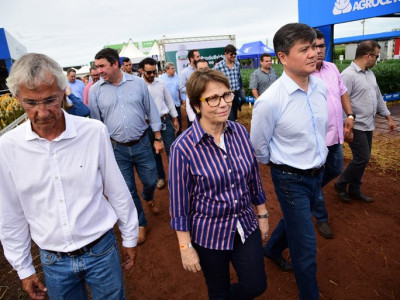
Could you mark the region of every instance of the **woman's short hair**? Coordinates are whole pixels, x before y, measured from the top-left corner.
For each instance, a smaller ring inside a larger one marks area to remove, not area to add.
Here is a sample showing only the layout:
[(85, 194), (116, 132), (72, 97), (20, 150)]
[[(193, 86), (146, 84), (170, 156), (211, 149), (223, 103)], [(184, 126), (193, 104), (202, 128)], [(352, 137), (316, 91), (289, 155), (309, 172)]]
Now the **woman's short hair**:
[(210, 69), (204, 70), (196, 70), (189, 78), (186, 85), (186, 93), (189, 99), (190, 104), (193, 110), (196, 111), (195, 107), (200, 107), (200, 100), (201, 96), (207, 88), (208, 83), (213, 82), (218, 82), (224, 84), (229, 90), (230, 86), (229, 79), (221, 72), (216, 70)]

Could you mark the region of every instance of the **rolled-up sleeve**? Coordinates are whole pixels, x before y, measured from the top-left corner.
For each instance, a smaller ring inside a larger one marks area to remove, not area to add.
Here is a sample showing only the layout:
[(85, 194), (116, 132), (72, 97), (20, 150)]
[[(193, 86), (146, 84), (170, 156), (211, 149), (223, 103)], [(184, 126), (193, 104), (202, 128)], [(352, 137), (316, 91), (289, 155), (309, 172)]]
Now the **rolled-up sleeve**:
[(189, 223), (192, 182), (190, 172), (190, 164), (186, 157), (181, 152), (178, 146), (174, 144), (171, 148), (169, 164), (169, 179), (170, 201), (170, 208), (171, 222), (170, 224), (173, 229), (179, 231), (189, 231), (190, 227)]

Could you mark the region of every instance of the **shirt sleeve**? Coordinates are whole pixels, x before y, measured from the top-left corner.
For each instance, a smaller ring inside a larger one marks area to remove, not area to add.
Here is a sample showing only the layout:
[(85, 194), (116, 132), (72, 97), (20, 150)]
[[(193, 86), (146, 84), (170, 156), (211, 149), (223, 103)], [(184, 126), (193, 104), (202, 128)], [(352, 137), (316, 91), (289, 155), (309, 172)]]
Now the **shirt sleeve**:
[(196, 118), (196, 114), (193, 110), (189, 102), (190, 102), (189, 98), (186, 104), (186, 108), (187, 116), (190, 122), (193, 122), (195, 119)]
[(346, 72), (342, 72), (341, 75), (342, 81), (344, 85), (347, 89), (347, 91), (350, 97), (353, 87), (353, 76), (352, 76)]
[(163, 127), (157, 107), (149, 91), (144, 80), (142, 80), (138, 82), (140, 82), (143, 94), (143, 102), (145, 110), (145, 113), (149, 120), (152, 131), (155, 132), (159, 131), (164, 128)]
[(270, 160), (270, 143), (275, 126), (275, 119), (273, 115), (272, 107), (270, 107), (268, 99), (259, 99), (255, 103), (253, 111), (253, 115), (251, 125), (251, 132), (250, 137), (255, 153), (256, 157), (259, 162), (264, 164), (268, 164)]
[(177, 117), (178, 115), (177, 110), (176, 112), (175, 104), (172, 98), (170, 93), (167, 88), (164, 82), (162, 82), (164, 94), (164, 98), (166, 103), (169, 110), (169, 115), (173, 118)]
[(378, 85), (376, 81), (376, 88), (377, 106), (377, 112), (380, 116), (385, 117), (389, 115), (390, 115), (390, 111), (388, 109), (385, 101), (384, 101)]
[(102, 121), (100, 110), (98, 104), (98, 96), (97, 91), (99, 87), (94, 85), (92, 85), (96, 88), (90, 88), (89, 93), (89, 104), (90, 114), (90, 118), (95, 119)]
[(257, 84), (255, 71), (254, 71), (251, 76), (249, 87), (251, 89), (257, 89)]
[(109, 135), (105, 126), (102, 127), (100, 142), (100, 150), (99, 167), (102, 175), (104, 188), (104, 193), (115, 212), (118, 218), (118, 224), (122, 239), (122, 245), (125, 247), (134, 247), (137, 245), (138, 231), (139, 225), (137, 211), (133, 201), (132, 197), (115, 159), (111, 144)]
[(251, 176), (249, 180), (249, 191), (251, 196), (251, 200), (254, 205), (258, 205), (262, 204), (266, 202), (266, 198), (262, 183), (258, 164), (257, 159), (255, 155), (254, 149), (251, 144), (250, 139), (247, 133), (244, 128), (245, 139), (246, 138), (248, 145), (249, 149), (253, 159), (251, 172)]
[(182, 99), (186, 100), (186, 84), (187, 80), (186, 75), (184, 71), (182, 71), (179, 77), (180, 78), (179, 89), (182, 95), (181, 96)]
[(169, 184), (170, 206), (170, 211), (171, 219), (170, 224), (173, 229), (177, 231), (190, 231), (189, 219), (191, 203), (191, 198), (192, 182), (190, 172), (190, 164), (186, 157), (181, 153), (176, 144), (173, 144), (171, 148), (169, 164)]
[(339, 91), (341, 96), (343, 96), (347, 91), (347, 89), (344, 83), (343, 82), (342, 77), (337, 67), (335, 66), (337, 65), (332, 64), (332, 68), (333, 67), (335, 72), (337, 75), (339, 87)]
[(92, 85), (89, 85), (89, 84), (85, 86), (83, 94), (83, 103), (87, 106), (89, 106), (88, 101), (89, 96), (89, 92), (90, 88)]
[(33, 265), (31, 253), (31, 240), (28, 221), (25, 217), (23, 209), (18, 196), (17, 189), (11, 175), (10, 168), (1, 153), (0, 154), (0, 181), (1, 185), (0, 192), (0, 238), (4, 251), (4, 255), (12, 266), (17, 272), (20, 279), (23, 279), (28, 277), (35, 273), (35, 269)]

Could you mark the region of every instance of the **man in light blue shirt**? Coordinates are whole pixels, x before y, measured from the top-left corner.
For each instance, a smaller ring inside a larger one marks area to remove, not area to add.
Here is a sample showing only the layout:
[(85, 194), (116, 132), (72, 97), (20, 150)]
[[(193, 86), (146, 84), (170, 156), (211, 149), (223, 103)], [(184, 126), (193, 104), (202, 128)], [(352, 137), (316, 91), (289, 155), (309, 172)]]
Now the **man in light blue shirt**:
[(172, 62), (168, 62), (165, 66), (165, 73), (159, 77), (160, 79), (164, 81), (173, 100), (178, 114), (179, 129), (177, 133), (177, 137), (182, 132), (182, 128), (181, 105), (181, 100), (179, 87), (180, 81), (179, 77), (177, 76), (174, 64)]
[[(283, 216), (264, 249), (264, 255), (269, 258), (284, 271), (289, 271), (293, 268), (299, 292), (300, 299), (318, 299), (319, 294), (316, 277), (316, 239), (311, 216), (311, 209), (321, 193), (321, 186), (323, 166), (328, 152), (325, 141), (328, 117), (326, 101), (327, 89), (326, 84), (321, 80), (310, 75), (316, 68), (316, 54), (315, 41), (316, 35), (313, 29), (305, 24), (294, 23), (283, 26), (274, 36), (274, 48), (284, 68), (282, 76), (269, 87), (258, 99), (255, 104), (251, 126), (251, 139), (259, 162), (271, 165), (271, 174)], [(292, 260), (292, 265), (282, 257), (282, 252), (288, 247)]]
[(67, 70), (67, 74), (68, 84), (71, 89), (72, 95), (73, 93), (76, 97), (80, 98), (81, 101), (83, 101), (83, 94), (85, 86), (85, 84), (80, 80), (76, 80), (76, 71), (73, 69), (71, 68)]
[(114, 49), (106, 48), (98, 52), (95, 57), (95, 64), (102, 78), (92, 86), (89, 92), (90, 117), (104, 122), (110, 135), (115, 157), (122, 174), (128, 186), (137, 209), (139, 222), (139, 230), (138, 245), (146, 241), (146, 229), (147, 223), (135, 182), (134, 169), (136, 169), (143, 184), (142, 198), (146, 201), (151, 211), (156, 215), (159, 211), (157, 199), (153, 199), (157, 181), (157, 172), (151, 146), (147, 132), (148, 124), (146, 120), (146, 115), (155, 137), (154, 146), (156, 153), (162, 151), (164, 147), (160, 132), (162, 125), (158, 109), (151, 96), (145, 82), (139, 77), (121, 72), (118, 53)]

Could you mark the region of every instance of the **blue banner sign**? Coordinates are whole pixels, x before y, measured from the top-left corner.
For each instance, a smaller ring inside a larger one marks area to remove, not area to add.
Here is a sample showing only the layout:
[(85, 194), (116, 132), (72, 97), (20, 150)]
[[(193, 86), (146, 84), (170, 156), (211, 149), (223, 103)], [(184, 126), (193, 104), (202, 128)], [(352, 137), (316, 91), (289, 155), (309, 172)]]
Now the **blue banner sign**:
[(299, 17), (299, 21), (313, 27), (342, 23), (352, 21), (374, 17), (388, 15), (400, 12), (400, 0), (298, 0)]
[(383, 95), (383, 99), (386, 101), (393, 101), (400, 100), (400, 92), (396, 92), (398, 93), (385, 94)]

